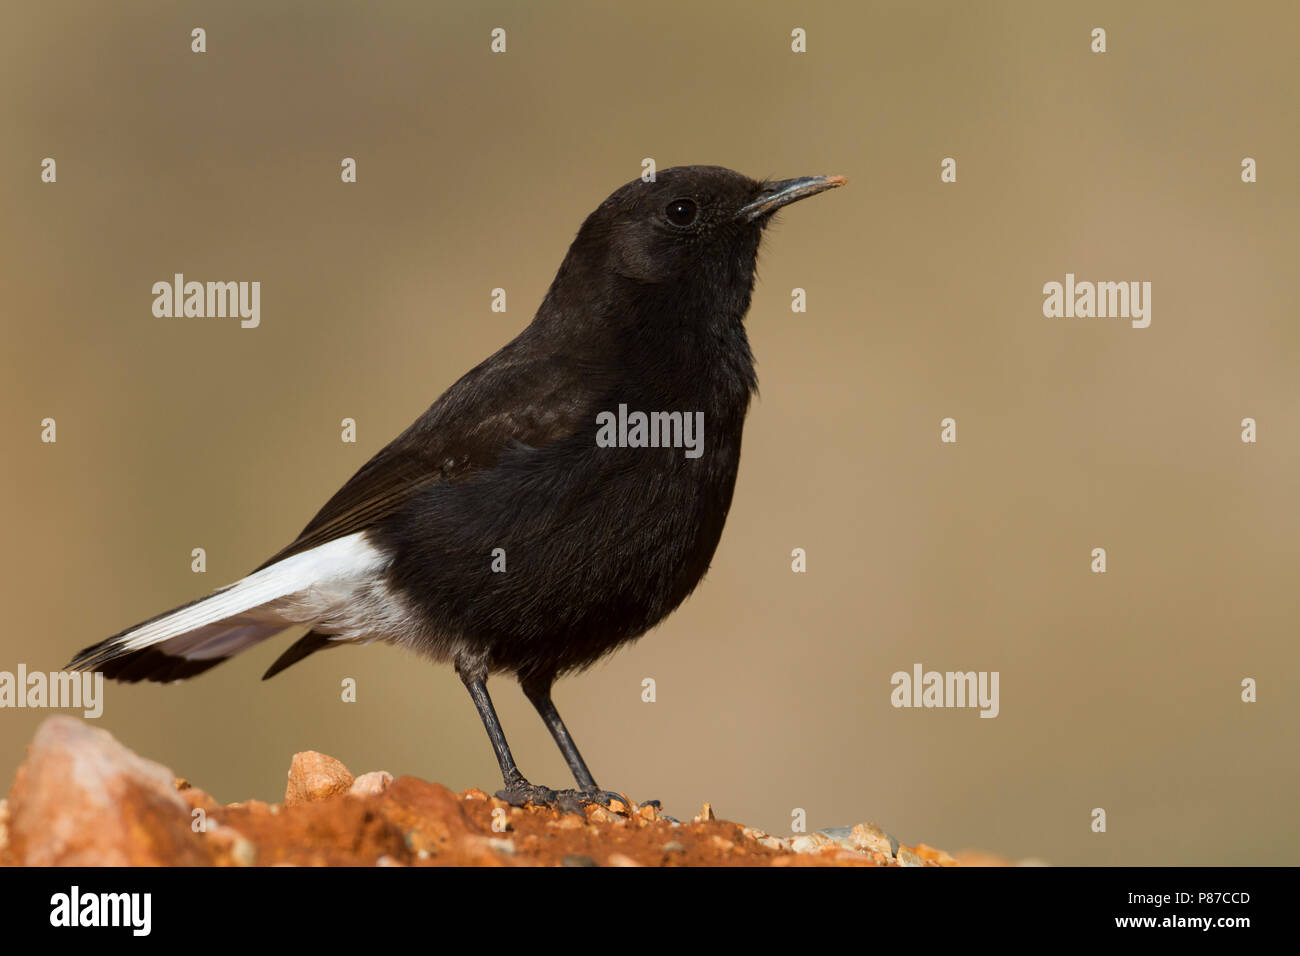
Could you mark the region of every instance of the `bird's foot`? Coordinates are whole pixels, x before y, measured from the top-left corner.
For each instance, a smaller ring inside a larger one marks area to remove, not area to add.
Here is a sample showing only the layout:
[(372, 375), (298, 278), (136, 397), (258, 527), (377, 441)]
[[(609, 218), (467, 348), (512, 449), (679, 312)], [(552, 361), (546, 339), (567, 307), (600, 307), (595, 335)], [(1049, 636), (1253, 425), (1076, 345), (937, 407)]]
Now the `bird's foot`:
[(557, 806), (558, 792), (544, 786), (534, 785), (523, 779), (508, 782), (507, 786), (495, 793), (496, 798), (504, 801), (512, 806), (521, 807), (527, 806), (552, 807)]
[(497, 792), (496, 797), (514, 806), (537, 806), (585, 816), (585, 808), (591, 804), (626, 813), (632, 813), (641, 806), (653, 806), (658, 810), (661, 804), (656, 799), (638, 805), (621, 793), (597, 789), (587, 790), (569, 789), (557, 791), (543, 786), (534, 785), (522, 780), (511, 783), (508, 787)]
[(597, 789), (588, 790), (571, 789), (558, 792), (559, 801), (558, 808), (566, 812), (584, 815), (586, 806), (596, 805), (617, 812), (630, 813), (637, 809), (637, 805), (621, 793)]

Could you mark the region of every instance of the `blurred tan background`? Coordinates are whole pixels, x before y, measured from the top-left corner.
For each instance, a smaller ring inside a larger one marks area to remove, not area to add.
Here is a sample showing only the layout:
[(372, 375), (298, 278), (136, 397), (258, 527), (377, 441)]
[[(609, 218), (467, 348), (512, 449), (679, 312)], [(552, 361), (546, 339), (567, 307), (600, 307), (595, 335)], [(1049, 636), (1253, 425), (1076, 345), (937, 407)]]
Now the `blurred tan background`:
[[(679, 612), (633, 647), (558, 687), (557, 702), (600, 781), (687, 818), (709, 799), (723, 816), (785, 834), (798, 806), (812, 829), (876, 819), (902, 840), (1077, 864), (1297, 863), (1297, 485), (1300, 480), (1296, 309), (1296, 9), (1293, 4), (747, 3), (724, 4), (478, 3), (15, 4), (0, 35), (0, 290), (4, 307), (0, 670), (60, 668), (82, 646), (241, 576), (289, 540), (338, 486), (464, 372), (526, 325), (583, 217), (652, 156), (660, 166), (715, 162), (759, 177), (844, 173), (850, 187), (789, 209), (767, 236), (749, 326), (763, 390), (750, 418), (736, 500), (709, 578)], [(382, 645), (316, 656), (266, 684), (258, 679), (292, 634), (175, 687), (109, 685), (101, 727), (223, 799), (280, 799), (292, 752), (319, 749), (350, 765), (495, 790), (499, 774), (475, 711), (453, 672)], [(261, 280), (262, 327), (244, 331), (234, 319), (155, 319), (150, 285), (177, 272), (196, 280)], [(919, 662), (929, 670), (999, 670), (1002, 714), (891, 708), (889, 675)], [(1043, 282), (1079, 279), (1152, 282), (1152, 323), (1042, 317)], [(515, 684), (490, 684), (522, 770), (536, 781), (571, 786), (561, 758)], [(9, 780), (43, 712), (0, 710), (0, 779)], [(1089, 572), (1091, 548), (1108, 549), (1109, 573)], [(1107, 28), (1109, 53), (1089, 52), (1092, 27)], [(339, 183), (344, 156), (358, 159), (359, 183)], [(938, 442), (943, 417), (958, 420), (958, 444)], [(38, 181), (44, 156), (58, 160), (58, 184)], [(957, 158), (958, 183), (940, 184), (939, 162)], [(1259, 161), (1259, 183), (1240, 182), (1242, 157)], [(58, 444), (39, 442), (43, 417), (57, 418)], [(1259, 421), (1258, 445), (1239, 441), (1245, 416)], [(1259, 680), (1259, 703), (1239, 701), (1245, 676)], [(808, 53), (790, 53), (791, 28), (807, 29)], [(207, 548), (208, 573), (190, 572), (191, 548)], [(208, 53), (190, 53), (192, 27), (206, 27)], [(808, 314), (790, 313), (793, 287), (808, 290)], [(358, 420), (357, 444), (339, 441), (341, 418)], [(508, 53), (488, 52), (495, 26), (508, 30)], [(791, 573), (791, 548), (807, 548), (808, 573)], [(340, 702), (342, 678), (357, 678), (359, 702)], [(1091, 808), (1107, 809), (1108, 833), (1090, 832)], [(488, 309), (495, 286), (509, 291), (507, 314)], [(658, 702), (641, 702), (642, 678), (657, 680)]]

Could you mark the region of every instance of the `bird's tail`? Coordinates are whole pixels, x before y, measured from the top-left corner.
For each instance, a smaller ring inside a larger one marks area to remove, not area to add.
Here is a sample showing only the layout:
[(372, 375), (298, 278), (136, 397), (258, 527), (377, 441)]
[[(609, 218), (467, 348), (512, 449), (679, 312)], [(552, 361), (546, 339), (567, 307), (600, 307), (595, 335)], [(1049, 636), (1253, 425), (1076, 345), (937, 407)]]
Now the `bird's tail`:
[(344, 538), (279, 561), (213, 593), (155, 617), (80, 651), (68, 665), (69, 670), (102, 672), (108, 678), (128, 682), (144, 680), (164, 682), (192, 677), (293, 625), (312, 622), (325, 607), (304, 607), (301, 597), (356, 569), (356, 543)]
[(276, 634), (292, 624), (268, 613), (248, 591), (240, 589), (245, 580), (155, 617), (82, 650), (67, 667), (71, 670), (102, 672), (105, 677), (127, 682), (145, 681), (165, 682), (190, 677), (208, 670), (242, 650)]

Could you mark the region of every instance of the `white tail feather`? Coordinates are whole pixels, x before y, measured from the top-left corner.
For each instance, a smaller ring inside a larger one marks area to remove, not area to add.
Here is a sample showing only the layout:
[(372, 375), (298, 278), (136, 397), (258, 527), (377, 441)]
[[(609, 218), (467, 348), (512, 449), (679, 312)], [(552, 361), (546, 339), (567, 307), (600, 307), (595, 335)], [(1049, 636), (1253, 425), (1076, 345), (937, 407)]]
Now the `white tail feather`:
[[(166, 653), (191, 659), (209, 659), (229, 656), (296, 623), (311, 623), (313, 617), (329, 614), (330, 606), (315, 606), (309, 595), (346, 596), (356, 584), (372, 580), (375, 573), (386, 563), (384, 556), (364, 540), (363, 531), (287, 558), (231, 584), (208, 597), (122, 634), (116, 649), (118, 655), (166, 643)], [(309, 616), (292, 610), (309, 609)]]

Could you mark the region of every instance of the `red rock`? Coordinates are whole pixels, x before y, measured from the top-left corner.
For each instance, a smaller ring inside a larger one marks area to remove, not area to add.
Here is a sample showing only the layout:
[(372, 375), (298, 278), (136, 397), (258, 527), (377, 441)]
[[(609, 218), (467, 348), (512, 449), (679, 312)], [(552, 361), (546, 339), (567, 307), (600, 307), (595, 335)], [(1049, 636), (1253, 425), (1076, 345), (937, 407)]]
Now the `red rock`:
[(0, 799), (0, 866), (9, 866), (13, 865), (8, 853), (9, 843), (9, 816), (7, 799)]
[(918, 844), (913, 850), (918, 857), (928, 862), (934, 862), (941, 866), (959, 866), (957, 860), (951, 855), (945, 851), (939, 850), (926, 844)]
[(1016, 865), (1011, 861), (994, 854), (977, 850), (964, 850), (956, 854), (957, 865), (964, 867), (1002, 867)]
[(180, 797), (191, 809), (201, 809), (206, 812), (215, 809), (219, 806), (215, 799), (202, 790), (193, 786), (187, 781), (182, 778), (175, 778), (174, 785)]
[(9, 796), (9, 848), (12, 860), (19, 865), (49, 866), (54, 865), (89, 866), (194, 865), (211, 862), (211, 854), (202, 836), (191, 830), (191, 809), (176, 791), (173, 774), (165, 767), (135, 755), (107, 733), (73, 717), (59, 716), (47, 719), (39, 727)]
[(240, 848), (254, 851), (248, 854), (260, 865), (292, 864), (306, 866), (375, 865), (381, 857), (388, 856), (400, 862), (410, 862), (412, 852), (402, 829), (385, 819), (376, 809), (381, 796), (357, 799), (329, 799), (284, 808), (281, 813), (272, 813), (266, 805), (253, 801), (215, 811), (210, 818), (219, 824), (218, 836), (227, 831), (235, 832), (252, 846), (245, 848), (237, 841), (223, 847), (222, 864), (241, 865), (247, 862)]
[(457, 848), (465, 836), (479, 832), (470, 822), (457, 795), (444, 786), (405, 776), (397, 779), (380, 798), (375, 798), (378, 809), (386, 820), (407, 832), (407, 845), (414, 851), (424, 850), (434, 854)]
[[(253, 799), (224, 806), (164, 768), (131, 753), (105, 733), (75, 719), (55, 717), (40, 728), (8, 801), (0, 801), (0, 865), (25, 863), (279, 865), (490, 866), (630, 865), (675, 866), (935, 866), (966, 862), (924, 845), (900, 848), (897, 859), (888, 854), (887, 834), (865, 825), (853, 831), (856, 841), (809, 833), (787, 840), (716, 818), (707, 804), (696, 822), (677, 824), (628, 802), (625, 814), (592, 807), (586, 816), (541, 807), (513, 808), (479, 790), (456, 794), (442, 786), (407, 777), (394, 780), (381, 771), (353, 779), (340, 762), (316, 753), (296, 756), (284, 806)], [(206, 823), (201, 833), (190, 826), (197, 818)]]

